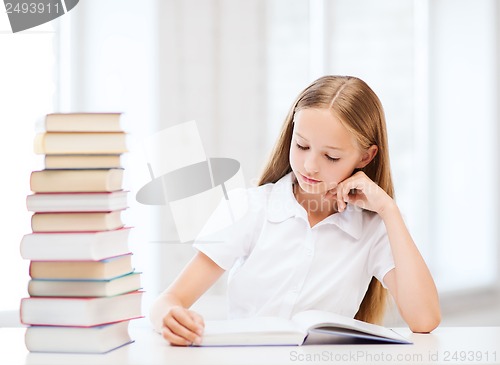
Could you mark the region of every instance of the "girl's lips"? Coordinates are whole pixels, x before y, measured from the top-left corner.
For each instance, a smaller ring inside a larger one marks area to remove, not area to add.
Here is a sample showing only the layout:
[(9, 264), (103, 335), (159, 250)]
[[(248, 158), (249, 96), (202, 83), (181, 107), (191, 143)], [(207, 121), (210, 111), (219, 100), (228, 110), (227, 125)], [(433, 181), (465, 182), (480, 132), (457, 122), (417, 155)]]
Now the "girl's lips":
[(301, 174), (302, 179), (307, 183), (310, 184), (317, 184), (321, 182), (321, 181), (310, 178), (305, 176)]

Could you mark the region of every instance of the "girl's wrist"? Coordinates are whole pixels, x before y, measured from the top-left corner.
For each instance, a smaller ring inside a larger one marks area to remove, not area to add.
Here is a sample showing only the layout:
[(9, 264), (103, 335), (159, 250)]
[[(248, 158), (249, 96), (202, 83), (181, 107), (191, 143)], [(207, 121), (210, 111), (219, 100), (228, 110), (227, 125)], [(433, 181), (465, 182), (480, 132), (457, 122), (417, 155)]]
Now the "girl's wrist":
[(388, 219), (399, 213), (399, 209), (397, 205), (393, 199), (390, 199), (382, 208), (378, 213), (381, 217), (384, 220)]

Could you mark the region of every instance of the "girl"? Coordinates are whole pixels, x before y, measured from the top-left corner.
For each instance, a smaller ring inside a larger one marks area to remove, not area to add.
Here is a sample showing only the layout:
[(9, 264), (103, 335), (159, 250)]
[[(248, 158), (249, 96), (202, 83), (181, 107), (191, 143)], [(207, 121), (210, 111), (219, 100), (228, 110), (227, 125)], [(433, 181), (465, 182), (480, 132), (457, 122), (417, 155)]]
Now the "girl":
[(248, 189), (250, 208), (245, 217), (231, 226), (220, 243), (194, 243), (198, 252), (174, 282), (160, 296), (151, 309), (151, 320), (167, 341), (174, 345), (187, 345), (200, 342), (204, 326), (202, 316), (188, 309), (225, 271), (231, 269), (228, 281), (229, 317), (274, 316), (290, 317), (297, 312), (308, 309), (322, 309), (353, 317), (367, 322), (380, 323), (384, 313), (387, 289), (394, 299), (402, 317), (413, 332), (429, 332), (438, 326), (440, 319), (438, 294), (430, 273), (407, 229), (395, 201), (389, 163), (385, 118), (379, 99), (366, 83), (356, 77), (326, 76), (315, 81), (298, 96), (285, 120), (280, 136), (256, 188)]

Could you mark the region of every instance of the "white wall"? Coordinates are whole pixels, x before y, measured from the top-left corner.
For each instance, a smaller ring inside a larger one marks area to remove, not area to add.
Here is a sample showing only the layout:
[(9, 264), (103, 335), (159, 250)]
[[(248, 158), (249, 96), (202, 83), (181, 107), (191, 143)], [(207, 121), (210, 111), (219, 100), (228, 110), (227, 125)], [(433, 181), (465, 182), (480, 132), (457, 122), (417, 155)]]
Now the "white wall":
[[(23, 33), (12, 34), (6, 12), (0, 14), (0, 121), (2, 128), (0, 135), (0, 162), (1, 166), (0, 191), (1, 208), (0, 213), (0, 286), (2, 290), (0, 305), (0, 310), (18, 310), (21, 298), (27, 296), (28, 268), (29, 262), (21, 258), (19, 247), (23, 235), (31, 232), (31, 213), (27, 211), (25, 203), (26, 197), (30, 192), (29, 181), (31, 171), (40, 168), (40, 160), (33, 154), (33, 139), (35, 135), (35, 125), (38, 118), (52, 109), (55, 90), (53, 79), (54, 62), (53, 51), (54, 30), (51, 24), (45, 24)], [(17, 315), (15, 321), (19, 320)]]
[(133, 262), (137, 271), (143, 272), (142, 279), (145, 290), (145, 307), (150, 303), (155, 294), (150, 288), (159, 275), (158, 267), (164, 265), (157, 258), (157, 251), (150, 243), (157, 228), (155, 213), (148, 207), (135, 202), (135, 194), (150, 179), (143, 147), (144, 139), (157, 130), (159, 111), (158, 84), (158, 32), (156, 18), (158, 3), (154, 0), (141, 1), (141, 7), (133, 0), (88, 0), (80, 2), (71, 12), (58, 19), (59, 39), (59, 84), (58, 103), (54, 111), (63, 112), (122, 112), (122, 127), (128, 134), (128, 145), (130, 152), (124, 155), (125, 179), (124, 188), (130, 191), (128, 201), (130, 208), (124, 212), (123, 219), (126, 225), (133, 227), (130, 239), (130, 249), (134, 253)]
[[(206, 122), (201, 129), (209, 150), (239, 159), (253, 174), (261, 161), (248, 157), (263, 146), (269, 150), (291, 102), (297, 93), (315, 77), (314, 71), (320, 69), (327, 73), (357, 75), (366, 80), (381, 98), (386, 111), (392, 162), (397, 198), (417, 243), (429, 264), (441, 293), (495, 287), (498, 276), (498, 237), (499, 197), (495, 189), (499, 179), (498, 146), (498, 47), (498, 3), (493, 0), (381, 1), (345, 0), (300, 2), (302, 1), (266, 1), (265, 7), (259, 2), (231, 7), (227, 2), (204, 3), (203, 20), (188, 12), (193, 2), (165, 2), (161, 14), (168, 16), (160, 34), (169, 41), (162, 42), (162, 91), (162, 98), (175, 99), (176, 107), (167, 104), (162, 107), (171, 118), (162, 118), (164, 122), (199, 113)], [(239, 129), (227, 129), (227, 115), (236, 115), (241, 111), (231, 98), (239, 92), (228, 95), (223, 86), (235, 78), (232, 70), (242, 70), (250, 77), (238, 73), (238, 82), (244, 82), (252, 93), (252, 85), (264, 85), (255, 95), (257, 110), (248, 110), (252, 115), (252, 127), (267, 135), (265, 143), (254, 143), (255, 136), (245, 120), (238, 121)], [(259, 55), (259, 62), (253, 57), (238, 58), (245, 49), (236, 41), (245, 37), (253, 56)], [(230, 8), (232, 23), (229, 29), (226, 16)], [(251, 25), (264, 27), (259, 33)], [(215, 102), (194, 102), (198, 98)], [(165, 277), (174, 277), (167, 268)], [(178, 252), (178, 248), (170, 248), (168, 253)], [(482, 188), (476, 192), (476, 179)], [(259, 42), (265, 42), (266, 48), (259, 47)], [(218, 34), (222, 28), (230, 31)], [(185, 248), (187, 257), (192, 253)], [(265, 106), (267, 113), (260, 113)]]
[[(192, 0), (182, 1), (169, 0), (159, 2), (159, 45), (160, 85), (159, 92), (160, 108), (159, 129), (191, 120), (196, 120), (207, 156), (233, 158), (240, 162), (247, 186), (257, 177), (264, 158), (267, 153), (267, 131), (268, 125), (266, 105), (267, 101), (266, 24), (266, 1), (217, 0), (201, 1)], [(159, 290), (163, 289), (174, 278), (194, 252), (190, 245), (172, 243), (175, 238), (168, 208), (156, 208), (160, 218), (159, 227), (153, 245), (168, 264), (163, 266), (159, 279)]]
[(430, 124), (431, 154), (429, 164), (430, 195), (431, 213), (435, 219), (432, 223), (433, 253), (436, 259), (436, 273), (440, 287), (447, 290), (461, 290), (481, 285), (496, 285), (498, 277), (498, 190), (499, 180), (498, 115), (498, 40), (497, 27), (498, 19), (498, 1), (462, 1), (441, 0), (432, 3), (431, 9), (430, 98)]

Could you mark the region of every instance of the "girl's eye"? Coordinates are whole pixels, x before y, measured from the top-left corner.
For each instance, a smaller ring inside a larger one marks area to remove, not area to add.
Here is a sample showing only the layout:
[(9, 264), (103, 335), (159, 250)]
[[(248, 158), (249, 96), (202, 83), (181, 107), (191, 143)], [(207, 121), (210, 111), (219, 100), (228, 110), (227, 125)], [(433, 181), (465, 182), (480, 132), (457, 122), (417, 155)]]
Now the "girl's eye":
[(324, 156), (330, 161), (334, 162), (339, 160), (341, 158), (337, 158), (331, 157), (327, 155)]
[(297, 143), (296, 142), (296, 146), (301, 150), (306, 150), (309, 148), (304, 146), (303, 146)]

